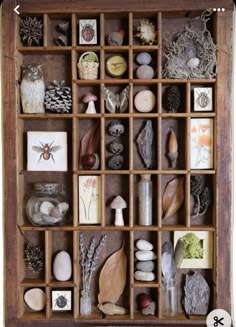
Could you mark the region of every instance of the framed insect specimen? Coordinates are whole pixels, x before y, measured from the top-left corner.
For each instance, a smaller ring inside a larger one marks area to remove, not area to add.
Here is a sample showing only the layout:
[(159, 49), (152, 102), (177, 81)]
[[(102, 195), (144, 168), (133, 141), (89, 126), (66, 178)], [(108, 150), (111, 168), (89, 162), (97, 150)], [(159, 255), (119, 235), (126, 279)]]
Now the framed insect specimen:
[(212, 111), (212, 88), (210, 87), (206, 87), (202, 88), (194, 88), (194, 111)]
[(27, 133), (27, 171), (67, 171), (67, 134), (66, 132), (45, 132), (31, 131)]
[(71, 311), (72, 307), (72, 303), (71, 290), (52, 290), (52, 310), (55, 311)]
[(95, 19), (80, 19), (79, 22), (79, 44), (82, 45), (93, 44), (97, 44), (97, 20)]

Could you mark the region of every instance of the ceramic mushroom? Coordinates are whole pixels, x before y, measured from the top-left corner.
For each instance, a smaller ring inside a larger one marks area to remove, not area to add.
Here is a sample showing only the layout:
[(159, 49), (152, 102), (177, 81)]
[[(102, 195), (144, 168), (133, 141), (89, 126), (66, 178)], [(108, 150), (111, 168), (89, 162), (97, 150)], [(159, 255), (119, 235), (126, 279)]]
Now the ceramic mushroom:
[(90, 114), (96, 114), (96, 110), (95, 108), (94, 101), (97, 101), (97, 96), (91, 93), (86, 94), (83, 98), (83, 103), (88, 103), (88, 106), (85, 113)]
[(116, 210), (115, 215), (115, 220), (114, 225), (117, 226), (124, 226), (123, 211), (121, 211), (125, 208), (127, 208), (127, 203), (125, 201), (121, 196), (117, 196), (112, 202), (110, 207), (112, 208), (110, 209), (114, 209)]

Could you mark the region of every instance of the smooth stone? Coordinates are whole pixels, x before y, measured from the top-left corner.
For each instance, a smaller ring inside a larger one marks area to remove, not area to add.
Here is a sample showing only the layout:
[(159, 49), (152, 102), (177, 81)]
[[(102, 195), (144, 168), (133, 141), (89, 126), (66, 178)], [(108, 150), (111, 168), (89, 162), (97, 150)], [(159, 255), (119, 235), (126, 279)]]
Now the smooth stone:
[(152, 59), (151, 55), (149, 53), (145, 52), (143, 52), (139, 53), (136, 57), (136, 60), (139, 65), (147, 65), (151, 63)]
[(153, 248), (153, 244), (145, 240), (141, 239), (136, 242), (136, 246), (138, 250), (142, 250), (151, 251)]
[(150, 272), (154, 271), (155, 267), (155, 263), (152, 261), (140, 261), (136, 263), (136, 269), (144, 272)]
[(140, 261), (146, 261), (155, 260), (157, 258), (156, 254), (152, 251), (142, 251), (138, 250), (140, 251), (135, 252), (135, 257)]
[(156, 102), (156, 97), (154, 93), (152, 91), (148, 90), (141, 90), (135, 95), (134, 100), (135, 108), (140, 112), (149, 112), (153, 110), (155, 106)]
[(53, 263), (53, 273), (55, 278), (59, 281), (66, 281), (70, 279), (72, 274), (72, 264), (70, 256), (66, 251), (60, 251), (56, 256)]
[(188, 60), (187, 65), (189, 68), (197, 68), (199, 66), (200, 60), (196, 57), (194, 58), (192, 58)]
[(61, 217), (63, 217), (68, 210), (69, 209), (69, 205), (65, 202), (61, 202), (63, 203), (59, 203), (57, 206), (61, 213)]
[(41, 289), (37, 288), (33, 288), (25, 292), (24, 296), (24, 300), (26, 304), (27, 304), (29, 308), (35, 311), (39, 311), (43, 310), (46, 304), (46, 294)]
[(137, 68), (136, 73), (136, 77), (139, 79), (152, 79), (154, 76), (154, 70), (151, 66), (147, 65), (141, 65), (141, 66)]
[(115, 170), (120, 169), (123, 167), (124, 163), (124, 157), (121, 155), (114, 155), (108, 159), (108, 163), (107, 164), (109, 169)]
[(144, 281), (151, 281), (155, 280), (155, 274), (151, 272), (145, 272), (137, 270), (134, 275), (135, 280)]
[(46, 215), (50, 215), (51, 212), (54, 207), (54, 206), (51, 202), (47, 201), (43, 201), (40, 206), (40, 207), (39, 211), (44, 214)]

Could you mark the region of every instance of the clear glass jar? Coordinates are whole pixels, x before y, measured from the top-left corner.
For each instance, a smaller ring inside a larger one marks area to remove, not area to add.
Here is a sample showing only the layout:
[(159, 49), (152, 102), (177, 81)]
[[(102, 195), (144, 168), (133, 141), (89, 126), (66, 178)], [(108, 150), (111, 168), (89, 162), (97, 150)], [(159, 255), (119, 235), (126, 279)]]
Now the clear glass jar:
[(172, 317), (176, 316), (178, 312), (178, 289), (176, 284), (176, 280), (175, 278), (171, 278), (169, 279), (163, 279), (163, 300), (164, 308), (163, 313), (165, 316)]
[(92, 306), (91, 299), (89, 291), (82, 290), (81, 292), (80, 303), (80, 314), (83, 315), (90, 315), (92, 311)]
[(139, 204), (139, 225), (143, 225), (145, 226), (152, 225), (152, 186), (151, 175), (149, 174), (143, 174), (145, 175), (141, 175), (141, 179), (138, 184)]
[(33, 193), (28, 200), (26, 204), (26, 215), (30, 223), (37, 226), (58, 225), (65, 224), (66, 214), (68, 212), (69, 206), (65, 200), (64, 185), (60, 183), (33, 183)]

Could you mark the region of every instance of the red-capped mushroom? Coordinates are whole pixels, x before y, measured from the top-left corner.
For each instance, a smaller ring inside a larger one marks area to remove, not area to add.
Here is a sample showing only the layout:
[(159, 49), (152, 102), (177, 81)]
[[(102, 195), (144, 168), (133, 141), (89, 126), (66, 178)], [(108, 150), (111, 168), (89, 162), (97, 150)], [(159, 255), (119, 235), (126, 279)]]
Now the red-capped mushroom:
[(97, 96), (93, 94), (89, 93), (87, 94), (83, 97), (83, 101), (84, 103), (88, 103), (88, 106), (85, 113), (91, 114), (95, 114), (96, 112), (95, 106), (93, 102), (97, 100)]

